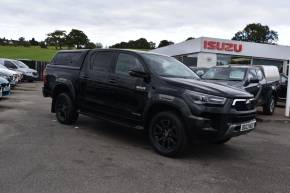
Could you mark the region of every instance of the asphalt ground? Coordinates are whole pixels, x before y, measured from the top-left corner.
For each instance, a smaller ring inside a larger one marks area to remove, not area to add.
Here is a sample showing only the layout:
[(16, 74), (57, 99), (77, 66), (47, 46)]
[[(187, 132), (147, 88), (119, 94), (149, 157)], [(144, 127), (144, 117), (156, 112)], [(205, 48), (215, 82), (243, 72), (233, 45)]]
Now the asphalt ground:
[(162, 157), (154, 152), (142, 131), (122, 127), (87, 117), (81, 115), (77, 124), (70, 126), (62, 125), (56, 121), (54, 114), (50, 114), (50, 107), (51, 99), (42, 97), (41, 90), (41, 83), (24, 83), (16, 88), (11, 96), (0, 100), (0, 193), (85, 193), (100, 192), (115, 193), (145, 192), (168, 193), (172, 192), (205, 193), (246, 192), (270, 193), (290, 192), (290, 124), (285, 122), (259, 122), (256, 130), (248, 134), (234, 139), (225, 145), (196, 144), (191, 146), (187, 155), (177, 159)]

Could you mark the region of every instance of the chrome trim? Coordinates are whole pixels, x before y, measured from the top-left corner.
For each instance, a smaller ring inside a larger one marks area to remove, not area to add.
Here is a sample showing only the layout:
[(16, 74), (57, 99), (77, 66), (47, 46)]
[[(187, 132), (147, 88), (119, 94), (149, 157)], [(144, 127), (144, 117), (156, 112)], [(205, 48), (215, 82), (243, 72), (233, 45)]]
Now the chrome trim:
[[(256, 100), (253, 98), (249, 99), (234, 99), (233, 104), (232, 102), (232, 106), (235, 106), (237, 102), (244, 102), (248, 103), (251, 101)], [(249, 102), (247, 102), (248, 100)]]

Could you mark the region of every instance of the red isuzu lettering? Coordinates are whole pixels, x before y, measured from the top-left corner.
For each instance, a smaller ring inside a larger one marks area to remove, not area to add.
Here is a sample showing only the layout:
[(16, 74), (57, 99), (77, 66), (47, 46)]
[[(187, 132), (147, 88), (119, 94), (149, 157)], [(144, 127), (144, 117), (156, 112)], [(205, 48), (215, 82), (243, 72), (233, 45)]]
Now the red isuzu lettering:
[(220, 51), (235, 52), (241, 52), (243, 50), (243, 46), (242, 44), (228, 43), (213, 41), (204, 41), (204, 49), (216, 50)]

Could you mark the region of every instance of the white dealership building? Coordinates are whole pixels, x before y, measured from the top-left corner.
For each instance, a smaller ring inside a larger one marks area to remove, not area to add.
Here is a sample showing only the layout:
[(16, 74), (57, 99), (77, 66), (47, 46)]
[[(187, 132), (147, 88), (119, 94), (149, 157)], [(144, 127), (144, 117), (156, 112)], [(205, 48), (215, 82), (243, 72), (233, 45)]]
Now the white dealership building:
[[(232, 65), (236, 64), (241, 65), (274, 65), (278, 67), (279, 71), (289, 75), (290, 51), (290, 46), (286, 46), (265, 44), (229, 40), (205, 37), (201, 37), (199, 38), (193, 39), (179, 43), (164, 47), (153, 50), (151, 52), (172, 56), (176, 58), (188, 66), (199, 67), (208, 67), (226, 65)], [(286, 110), (285, 115), (289, 117), (290, 115), (290, 79), (288, 79), (288, 88), (287, 95)]]
[(285, 46), (264, 44), (229, 40), (205, 37), (201, 37), (164, 47), (153, 50), (152, 52), (168, 55), (176, 58), (185, 64), (189, 66), (204, 67), (209, 67), (219, 65), (237, 64), (248, 65), (274, 65), (278, 67), (280, 71), (285, 73), (288, 72), (290, 57), (290, 46)]

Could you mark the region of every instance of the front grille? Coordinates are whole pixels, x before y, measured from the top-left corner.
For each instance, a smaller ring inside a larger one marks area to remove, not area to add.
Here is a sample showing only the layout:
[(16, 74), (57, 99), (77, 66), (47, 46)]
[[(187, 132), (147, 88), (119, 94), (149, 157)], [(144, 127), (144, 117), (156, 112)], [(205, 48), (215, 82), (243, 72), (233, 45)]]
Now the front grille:
[(239, 115), (231, 116), (229, 121), (232, 123), (238, 123), (250, 121), (254, 119), (255, 119), (256, 115), (255, 113), (250, 113), (252, 114)]
[(1, 87), (4, 87), (9, 86), (9, 83), (1, 83)]
[(243, 111), (254, 110), (256, 107), (256, 103), (255, 99), (235, 99), (233, 102), (232, 107), (238, 111)]

